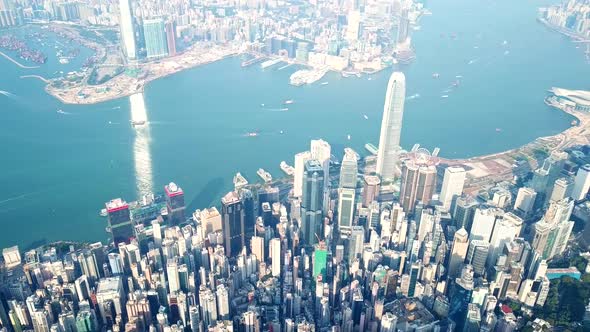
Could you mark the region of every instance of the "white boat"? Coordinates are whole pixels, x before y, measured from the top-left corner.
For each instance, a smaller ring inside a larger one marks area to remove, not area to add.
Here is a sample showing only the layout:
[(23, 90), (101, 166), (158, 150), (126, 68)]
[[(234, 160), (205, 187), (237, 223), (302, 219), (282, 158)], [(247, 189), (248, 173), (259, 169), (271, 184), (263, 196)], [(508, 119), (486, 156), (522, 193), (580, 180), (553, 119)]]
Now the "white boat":
[(368, 116), (365, 114), (362, 116), (367, 120), (368, 120)]
[(69, 59), (64, 57), (63, 57), (59, 58), (60, 65), (61, 64), (67, 64), (69, 63)]
[(281, 111), (287, 111), (290, 109), (286, 108), (282, 108)]
[(507, 39), (506, 41), (505, 39), (502, 44), (503, 45), (507, 45), (508, 43)]
[(441, 98), (447, 98), (450, 96), (446, 95), (442, 95)]
[(507, 55), (511, 52), (507, 50), (506, 50), (504, 53), (504, 55)]
[(106, 208), (102, 208), (104, 209), (101, 209), (100, 214), (101, 217), (106, 217), (108, 214)]
[(291, 99), (289, 100), (284, 101), (284, 104), (289, 105), (289, 104), (293, 104), (294, 102), (295, 101)]
[(349, 133), (347, 136), (348, 141), (349, 140), (351, 139), (351, 135)]
[(264, 107), (265, 107), (265, 104), (263, 103), (259, 106)]
[(330, 83), (328, 82), (322, 82), (321, 85), (327, 85)]
[(167, 216), (168, 214), (168, 212), (167, 207), (163, 207), (160, 211), (160, 214), (163, 216)]

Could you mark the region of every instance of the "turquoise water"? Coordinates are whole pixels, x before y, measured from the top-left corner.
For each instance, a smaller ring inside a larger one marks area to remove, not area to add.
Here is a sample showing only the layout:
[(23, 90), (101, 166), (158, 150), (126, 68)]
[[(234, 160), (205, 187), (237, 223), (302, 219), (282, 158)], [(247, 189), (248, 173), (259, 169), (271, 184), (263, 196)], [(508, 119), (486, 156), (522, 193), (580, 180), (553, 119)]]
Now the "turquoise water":
[[(20, 75), (75, 69), (76, 62), (64, 67), (54, 62), (36, 70), (21, 69), (0, 58), (0, 90), (10, 91), (15, 97), (0, 96), (0, 141), (4, 156), (0, 176), (3, 189), (0, 194), (0, 247), (16, 244), (23, 246), (54, 240), (100, 240), (106, 238), (104, 230), (106, 221), (97, 215), (105, 201), (118, 196), (133, 201), (143, 190), (159, 190), (167, 182), (174, 181), (183, 187), (190, 210), (214, 204), (231, 187), (233, 174), (240, 170), (251, 182), (258, 181), (255, 171), (261, 166), (276, 176), (283, 176), (278, 166), (283, 159), (292, 164), (292, 155), (308, 148), (309, 139), (321, 137), (329, 141), (338, 154), (347, 145), (361, 152), (366, 142), (377, 144), (386, 84), (390, 71), (358, 79), (329, 74), (322, 80), (330, 84), (295, 87), (288, 85), (288, 77), (296, 68), (278, 69), (280, 65), (263, 71), (256, 65), (241, 69), (239, 58), (233, 58), (185, 71), (150, 83), (144, 92), (150, 128), (137, 133), (129, 125), (129, 100), (125, 98), (96, 105), (64, 105), (44, 92), (42, 82), (32, 79), (19, 79)], [(550, 1), (470, 0), (428, 1), (432, 16), (423, 17), (420, 30), (413, 33), (413, 42), (418, 55), (414, 64), (401, 68), (406, 73), (408, 96), (419, 94), (418, 98), (407, 100), (401, 143), (409, 149), (416, 142), (428, 148), (440, 147), (442, 157), (460, 158), (502, 151), (525, 144), (537, 137), (555, 134), (568, 127), (571, 120), (569, 116), (545, 106), (542, 101), (547, 89), (553, 86), (588, 90), (590, 69), (581, 50), (565, 38), (535, 22), (536, 7)], [(286, 99), (296, 100), (286, 112), (278, 111)], [(457, 76), (462, 76), (459, 86), (447, 91)], [(260, 137), (243, 137), (249, 131), (260, 131)], [(432, 77), (434, 72), (441, 74), (437, 80)]]

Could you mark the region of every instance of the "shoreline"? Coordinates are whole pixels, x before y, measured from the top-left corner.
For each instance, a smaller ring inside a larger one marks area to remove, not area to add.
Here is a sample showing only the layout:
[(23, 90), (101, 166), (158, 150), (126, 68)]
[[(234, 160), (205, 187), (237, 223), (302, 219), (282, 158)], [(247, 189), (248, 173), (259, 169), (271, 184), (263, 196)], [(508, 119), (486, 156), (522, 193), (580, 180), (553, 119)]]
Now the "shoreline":
[[(144, 68), (147, 73), (145, 78), (135, 78), (127, 76), (123, 73), (100, 85), (80, 85), (63, 88), (55, 88), (50, 84), (45, 85), (45, 91), (50, 95), (54, 97), (64, 104), (81, 105), (85, 105), (96, 104), (113, 100), (139, 93), (144, 91), (145, 87), (149, 82), (163, 78), (183, 71), (212, 63), (234, 56), (243, 54), (231, 46), (216, 46), (218, 45), (204, 49), (196, 49), (194, 47), (179, 55), (163, 60), (152, 62), (145, 64), (138, 64), (136, 68)], [(152, 72), (157, 70), (157, 74)]]
[(0, 50), (0, 55), (13, 63), (19, 67), (23, 69), (33, 69), (40, 68), (40, 66), (27, 66), (20, 63), (19, 62), (8, 55), (1, 51)]
[(501, 152), (468, 158), (458, 159), (440, 158), (441, 164), (464, 166), (467, 168), (467, 179), (465, 187), (465, 193), (471, 193), (487, 185), (492, 186), (501, 181), (512, 181), (516, 175), (521, 175), (515, 166), (519, 160), (527, 160), (533, 169), (539, 166), (534, 154), (543, 151), (549, 154), (555, 151), (564, 151), (565, 149), (577, 146), (590, 144), (590, 113), (570, 109), (554, 104), (548, 103), (545, 99), (545, 104), (555, 110), (559, 110), (573, 117), (577, 120), (577, 125), (573, 125), (554, 135), (538, 137), (532, 141), (521, 146)]

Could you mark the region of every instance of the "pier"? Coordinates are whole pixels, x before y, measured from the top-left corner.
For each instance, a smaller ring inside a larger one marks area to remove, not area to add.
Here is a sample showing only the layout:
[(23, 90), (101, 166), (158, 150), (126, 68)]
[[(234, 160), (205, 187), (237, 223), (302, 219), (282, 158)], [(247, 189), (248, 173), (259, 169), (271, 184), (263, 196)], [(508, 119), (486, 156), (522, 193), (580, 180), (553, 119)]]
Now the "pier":
[(45, 83), (50, 83), (50, 80), (47, 79), (41, 76), (37, 75), (24, 75), (19, 77), (22, 79), (29, 78), (35, 78), (40, 80), (44, 82)]
[(2, 56), (16, 65), (21, 68), (26, 69), (32, 69), (39, 68), (39, 66), (27, 66), (20, 63), (3, 52), (0, 51), (0, 55)]

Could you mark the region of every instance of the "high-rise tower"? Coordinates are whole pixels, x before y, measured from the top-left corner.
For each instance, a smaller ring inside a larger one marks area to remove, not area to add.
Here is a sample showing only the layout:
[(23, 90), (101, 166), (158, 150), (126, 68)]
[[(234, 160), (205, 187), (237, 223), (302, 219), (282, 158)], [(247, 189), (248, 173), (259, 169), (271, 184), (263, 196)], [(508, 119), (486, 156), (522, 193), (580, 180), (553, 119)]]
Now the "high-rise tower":
[(131, 0), (120, 0), (119, 3), (121, 39), (122, 44), (122, 48), (124, 53), (128, 59), (136, 59), (137, 55), (136, 43), (135, 36), (135, 31), (133, 21), (132, 7), (130, 1)]
[(126, 202), (119, 198), (117, 198), (106, 203), (107, 216), (109, 228), (112, 235), (113, 242), (115, 245), (122, 242), (129, 243), (131, 238), (134, 236), (134, 226), (132, 222), (130, 213), (129, 206)]
[(397, 162), (399, 149), (405, 98), (405, 77), (403, 73), (399, 72), (394, 72), (391, 76), (387, 88), (382, 121), (377, 160), (376, 173), (380, 175), (384, 180), (391, 179), (394, 177), (395, 166)]

